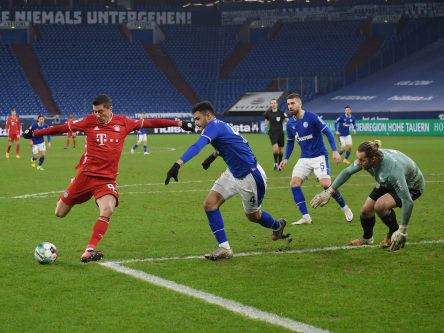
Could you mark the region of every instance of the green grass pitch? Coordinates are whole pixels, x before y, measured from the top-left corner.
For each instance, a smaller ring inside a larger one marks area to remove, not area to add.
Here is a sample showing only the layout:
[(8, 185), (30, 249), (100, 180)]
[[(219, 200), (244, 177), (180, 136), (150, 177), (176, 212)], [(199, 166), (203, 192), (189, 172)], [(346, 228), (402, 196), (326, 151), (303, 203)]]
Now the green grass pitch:
[[(341, 246), (362, 234), (358, 211), (376, 182), (364, 170), (350, 179), (340, 190), (355, 216), (353, 223), (347, 223), (337, 204), (333, 200), (325, 207), (310, 210), (313, 225), (288, 226), (292, 241), (271, 242), (270, 231), (246, 220), (239, 196), (227, 201), (221, 209), (228, 238), (235, 255), (230, 261), (210, 262), (201, 259), (131, 262), (122, 265), (267, 312), (333, 332), (442, 332), (443, 303), (444, 243), (408, 245), (394, 254), (376, 247), (348, 250), (290, 253), (284, 251)], [(30, 167), (31, 150), (27, 141), (21, 140), (21, 160), (16, 159), (14, 146), (9, 160), (5, 158), (6, 138), (0, 138), (0, 227), (1, 250), (0, 279), (0, 332), (284, 332), (285, 328), (258, 320), (253, 320), (213, 304), (163, 288), (93, 263), (81, 264), (80, 258), (99, 212), (93, 200), (73, 208), (69, 215), (62, 219), (54, 216), (55, 202), (77, 172), (74, 168), (83, 150), (83, 136), (77, 139), (78, 148), (64, 150), (65, 137), (55, 137), (41, 172)], [(120, 162), (118, 182), (121, 203), (114, 213), (107, 233), (98, 248), (105, 253), (104, 261), (166, 257), (200, 256), (214, 248), (216, 244), (201, 205), (214, 181), (227, 168), (220, 158), (205, 172), (200, 164), (212, 151), (210, 145), (180, 170), (178, 183), (163, 184), (168, 169), (196, 139), (198, 135), (153, 135), (148, 137), (150, 155), (144, 156), (142, 146), (131, 156), (129, 152), (136, 136), (128, 136)], [(442, 137), (381, 137), (383, 147), (398, 149), (416, 161), (426, 178), (426, 192), (415, 203), (409, 229), (409, 242), (444, 240), (444, 150)], [(268, 187), (262, 208), (274, 216), (292, 222), (301, 217), (288, 187), (292, 170), (300, 151), (296, 147), (285, 171), (274, 173), (271, 147), (267, 135), (245, 135), (268, 177)], [(60, 256), (53, 265), (39, 265), (33, 258), (34, 247), (44, 241), (55, 243)], [(307, 202), (321, 189), (313, 177), (302, 186)], [(375, 243), (380, 242), (387, 229), (378, 218), (375, 228)], [(354, 136), (354, 148), (361, 142), (376, 137)], [(346, 165), (332, 165), (332, 176), (337, 175)], [(267, 253), (242, 257), (235, 254), (255, 251)]]

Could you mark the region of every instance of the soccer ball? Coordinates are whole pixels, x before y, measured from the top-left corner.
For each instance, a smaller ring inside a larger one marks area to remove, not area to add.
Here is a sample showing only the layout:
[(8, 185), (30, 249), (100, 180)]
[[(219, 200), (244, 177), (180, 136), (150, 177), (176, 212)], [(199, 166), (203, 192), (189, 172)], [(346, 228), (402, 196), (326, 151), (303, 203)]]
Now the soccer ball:
[(58, 251), (54, 244), (53, 244), (49, 242), (45, 242), (40, 244), (36, 247), (34, 254), (35, 260), (41, 264), (50, 264), (56, 261), (58, 255)]

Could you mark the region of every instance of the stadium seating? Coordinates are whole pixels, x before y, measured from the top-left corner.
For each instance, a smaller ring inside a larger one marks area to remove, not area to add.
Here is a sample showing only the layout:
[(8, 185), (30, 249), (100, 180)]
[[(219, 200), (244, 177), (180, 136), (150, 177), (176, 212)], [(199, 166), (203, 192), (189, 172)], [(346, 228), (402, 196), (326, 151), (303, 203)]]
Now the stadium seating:
[(78, 114), (90, 113), (90, 103), (97, 94), (106, 93), (113, 99), (113, 105), (116, 113), (124, 113), (130, 115), (143, 111), (151, 113), (156, 112), (187, 112), (190, 103), (174, 88), (160, 71), (151, 61), (139, 43), (123, 40), (117, 26), (83, 25), (59, 26), (43, 25), (39, 27), (43, 39), (32, 44), (41, 65), (41, 69), (55, 100), (63, 114), (73, 113)]
[(17, 110), (18, 115), (41, 114), (46, 114), (47, 112), (40, 99), (33, 90), (22, 69), (15, 58), (11, 45), (1, 42), (0, 43), (0, 116), (7, 116), (10, 114), (10, 110), (14, 108)]
[[(351, 58), (363, 41), (363, 37), (357, 35), (357, 31), (360, 21), (347, 21), (345, 22), (319, 22), (287, 23), (283, 24), (279, 32), (272, 40), (266, 39), (257, 41), (255, 47), (239, 66), (238, 66), (230, 77), (238, 79), (253, 78), (269, 79), (282, 77), (289, 78), (289, 90), (300, 92), (304, 95), (313, 95), (320, 91), (325, 91), (329, 85), (329, 73), (342, 72)], [(317, 80), (317, 89), (314, 81)]]
[[(224, 84), (219, 81), (220, 67), (224, 60), (234, 49), (238, 43), (234, 38), (239, 26), (228, 26), (230, 27), (216, 26), (189, 25), (191, 26), (163, 26), (162, 28), (167, 35), (168, 39), (162, 42), (162, 46), (175, 63), (187, 82), (194, 90), (199, 100), (209, 100), (214, 103), (217, 111), (221, 111), (220, 106), (233, 103), (234, 101), (223, 93), (226, 91), (218, 87)], [(248, 89), (248, 83), (243, 87)], [(262, 85), (261, 90), (266, 87)]]

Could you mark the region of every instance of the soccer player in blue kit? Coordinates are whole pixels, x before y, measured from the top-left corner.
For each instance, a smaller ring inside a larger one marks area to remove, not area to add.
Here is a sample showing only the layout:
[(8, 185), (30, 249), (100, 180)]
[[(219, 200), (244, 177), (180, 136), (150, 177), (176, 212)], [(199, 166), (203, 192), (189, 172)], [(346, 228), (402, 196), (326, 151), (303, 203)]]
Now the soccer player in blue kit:
[[(136, 152), (135, 151), (142, 142), (143, 140), (144, 146), (143, 145), (144, 150), (144, 155), (148, 155), (150, 154), (147, 150), (147, 132), (146, 128), (141, 128), (141, 129), (137, 131), (137, 143), (130, 149), (131, 154), (133, 154)], [(144, 112), (142, 112), (140, 118), (140, 119), (144, 119), (146, 113)]]
[(336, 120), (334, 124), (335, 129), (337, 134), (339, 138), (341, 149), (339, 153), (341, 155), (347, 149), (343, 163), (346, 164), (351, 164), (348, 159), (350, 155), (352, 147), (352, 138), (350, 134), (350, 127), (356, 135), (356, 121), (355, 117), (351, 115), (351, 107), (346, 105), (345, 110), (345, 114), (340, 115)]
[[(43, 135), (37, 137), (33, 137), (31, 143), (32, 141), (32, 151), (33, 155), (31, 159), (31, 166), (34, 167), (37, 159), (40, 158), (37, 166), (37, 170), (42, 171), (45, 169), (42, 166), (45, 159), (46, 146)], [(43, 115), (39, 115), (36, 123), (31, 126), (32, 130), (39, 130), (50, 127), (45, 123), (45, 118)], [(47, 135), (48, 145), (49, 150), (51, 146), (51, 136)], [(42, 156), (39, 157), (39, 151)]]
[[(326, 135), (332, 150), (333, 158), (336, 163), (340, 162), (341, 158), (338, 152), (333, 133), (319, 116), (311, 112), (302, 109), (302, 101), (299, 94), (293, 93), (287, 96), (287, 103), (288, 109), (292, 117), (287, 123), (287, 143), (284, 160), (279, 164), (282, 170), (288, 162), (294, 148), (294, 142), (297, 141), (301, 149), (301, 155), (292, 172), (292, 176), (290, 184), (295, 202), (302, 214), (302, 218), (291, 224), (311, 224), (312, 220), (307, 210), (305, 198), (301, 188), (302, 183), (309, 178), (312, 173), (314, 173), (322, 187), (326, 190), (331, 184), (330, 170), (328, 158), (328, 151), (323, 139), (322, 134)], [(346, 204), (341, 194), (337, 190), (333, 196), (340, 206), (343, 211), (348, 222), (353, 221), (353, 213)]]
[(217, 249), (211, 253), (205, 254), (205, 258), (210, 260), (229, 259), (234, 255), (229, 243), (224, 228), (224, 222), (219, 207), (228, 199), (237, 194), (241, 196), (245, 213), (248, 220), (252, 222), (258, 223), (264, 227), (272, 229), (272, 241), (288, 237), (288, 235), (283, 235), (283, 231), (286, 225), (285, 219), (276, 220), (266, 211), (261, 210), (262, 201), (265, 194), (267, 178), (263, 169), (258, 163), (247, 141), (228, 124), (216, 118), (212, 104), (206, 100), (193, 106), (192, 111), (195, 123), (201, 130), (201, 137), (176, 161), (168, 172), (165, 184), (167, 185), (172, 177), (178, 182), (178, 172), (181, 167), (199, 153), (209, 142), (216, 150), (202, 164), (205, 170), (209, 168), (210, 164), (220, 155), (228, 167), (215, 182), (203, 204), (212, 231), (218, 243)]

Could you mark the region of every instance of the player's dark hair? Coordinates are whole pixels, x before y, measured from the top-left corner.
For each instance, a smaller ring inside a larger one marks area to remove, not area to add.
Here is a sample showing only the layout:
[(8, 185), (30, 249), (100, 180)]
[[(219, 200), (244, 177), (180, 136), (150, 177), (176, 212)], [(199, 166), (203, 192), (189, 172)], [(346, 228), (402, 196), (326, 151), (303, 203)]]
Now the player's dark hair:
[(102, 94), (95, 97), (92, 103), (93, 106), (97, 106), (102, 105), (106, 108), (110, 108), (112, 105), (112, 101), (110, 97), (105, 94)]
[(358, 152), (365, 152), (367, 158), (370, 159), (382, 160), (383, 154), (382, 156), (382, 152), (378, 149), (381, 147), (381, 141), (379, 140), (376, 140), (372, 141), (366, 141), (360, 144), (358, 148)]
[(296, 93), (292, 93), (288, 95), (287, 96), (287, 100), (289, 99), (293, 99), (298, 98), (296, 99), (302, 100), (300, 94)]
[(38, 120), (41, 116), (42, 117), (45, 119), (45, 116), (42, 114), (41, 114), (37, 117)]
[(344, 107), (344, 109), (348, 109), (347, 108), (351, 109), (351, 107), (347, 105), (347, 106)]
[(214, 109), (212, 103), (208, 101), (203, 101), (196, 104), (192, 107), (192, 111), (193, 115), (195, 112), (200, 112), (203, 114), (210, 113), (214, 115)]
[(277, 99), (276, 98), (272, 98), (270, 102), (272, 101), (276, 101), (277, 103)]

